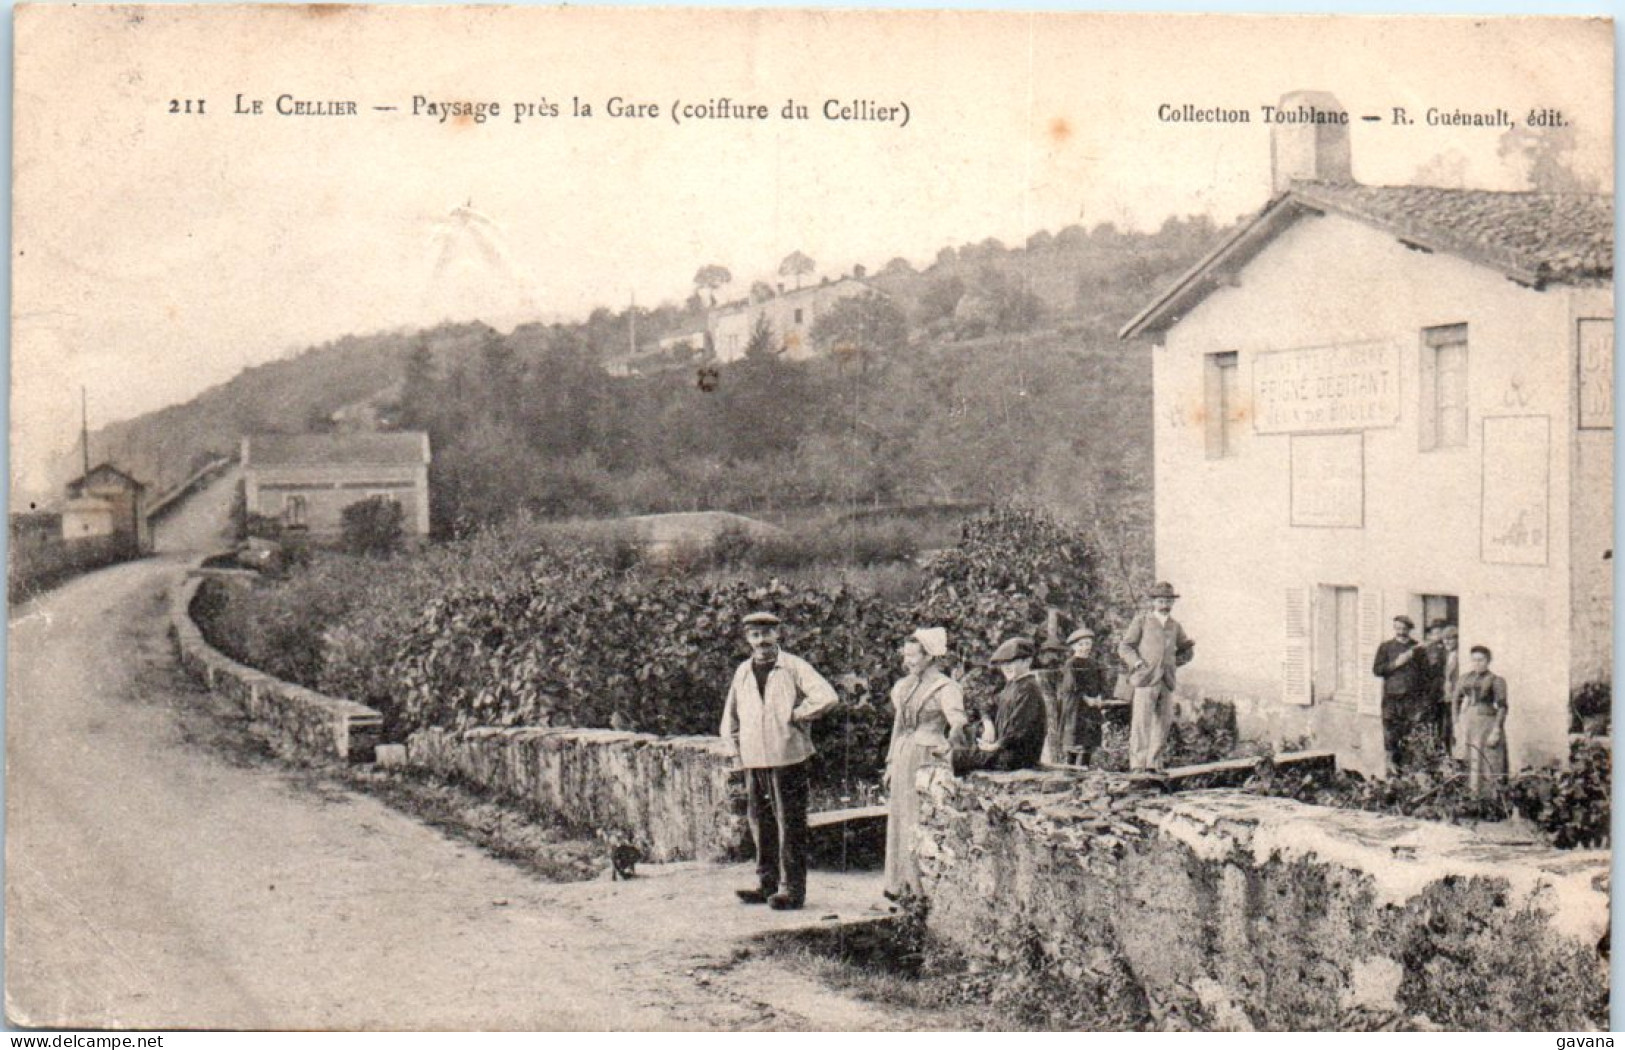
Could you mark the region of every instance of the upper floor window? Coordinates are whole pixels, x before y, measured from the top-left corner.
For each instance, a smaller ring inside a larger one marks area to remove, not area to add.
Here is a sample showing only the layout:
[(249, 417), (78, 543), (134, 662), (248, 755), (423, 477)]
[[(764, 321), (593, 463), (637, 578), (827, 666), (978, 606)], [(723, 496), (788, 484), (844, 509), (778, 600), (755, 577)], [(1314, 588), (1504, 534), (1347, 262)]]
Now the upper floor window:
[(1242, 430), (1242, 401), (1239, 380), (1238, 355), (1233, 351), (1205, 355), (1204, 384), (1205, 388), (1204, 405), (1206, 456), (1211, 459), (1233, 456), (1238, 453)]
[(1465, 446), (1468, 440), (1468, 336), (1466, 323), (1424, 329), (1420, 358), (1420, 445), (1423, 450)]

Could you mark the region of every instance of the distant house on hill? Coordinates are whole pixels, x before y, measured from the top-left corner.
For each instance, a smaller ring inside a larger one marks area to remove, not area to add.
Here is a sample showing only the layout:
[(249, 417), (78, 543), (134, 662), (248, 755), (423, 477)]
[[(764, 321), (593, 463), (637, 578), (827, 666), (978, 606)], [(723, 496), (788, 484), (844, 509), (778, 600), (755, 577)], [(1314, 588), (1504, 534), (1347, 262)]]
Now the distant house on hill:
[[(1280, 740), (1307, 736), (1357, 770), (1383, 774), (1382, 681), (1373, 675), (1374, 654), (1396, 616), (1457, 623), (1463, 661), (1473, 645), (1488, 646), (1511, 694), (1506, 731), (1512, 768), (1567, 759), (1571, 691), (1612, 677), (1613, 203), (1612, 196), (1363, 185), (1352, 180), (1347, 123), (1275, 126), (1275, 193), (1267, 204), (1129, 322), (1120, 334), (1154, 338), (1155, 564), (1186, 595), (1178, 614), (1199, 645), (1181, 688), (1235, 702), (1244, 734)], [(1339, 113), (1335, 100), (1317, 95), (1283, 99)]]
[(66, 487), (67, 499), (62, 508), (61, 533), (63, 540), (70, 543), (96, 541), (108, 544), (114, 557), (133, 557), (151, 550), (151, 537), (146, 513), (147, 486), (111, 464), (104, 462), (90, 469), (88, 473), (70, 481)]
[(285, 529), (301, 530), (318, 539), (336, 539), (341, 533), (344, 508), (372, 497), (381, 497), (401, 504), (405, 535), (423, 537), (430, 532), (428, 470), (431, 455), (428, 434), (416, 431), (309, 434), (258, 434), (243, 437), (241, 454), (246, 512), (280, 520)]
[(711, 312), (708, 328), (718, 362), (734, 361), (743, 357), (758, 319), (765, 318), (773, 333), (777, 351), (789, 360), (805, 360), (817, 354), (809, 333), (816, 319), (842, 300), (867, 294), (885, 295), (867, 281), (863, 267), (855, 267), (852, 275), (797, 289), (785, 290), (782, 284), (778, 286), (778, 295), (760, 302), (740, 301), (719, 306)]

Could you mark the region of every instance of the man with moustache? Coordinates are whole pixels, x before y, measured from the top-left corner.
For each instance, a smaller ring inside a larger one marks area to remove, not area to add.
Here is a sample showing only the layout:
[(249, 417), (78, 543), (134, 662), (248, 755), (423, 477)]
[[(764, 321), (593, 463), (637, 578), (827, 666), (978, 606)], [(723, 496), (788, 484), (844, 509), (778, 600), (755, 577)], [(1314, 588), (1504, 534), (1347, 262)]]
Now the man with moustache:
[(808, 726), (839, 703), (833, 687), (807, 661), (779, 649), (781, 620), (770, 612), (752, 612), (742, 620), (751, 655), (736, 670), (727, 695), (720, 734), (745, 771), (748, 821), (757, 852), (757, 887), (735, 891), (742, 903), (766, 903), (775, 910), (795, 910), (804, 907), (807, 875), (808, 759), (815, 753)]

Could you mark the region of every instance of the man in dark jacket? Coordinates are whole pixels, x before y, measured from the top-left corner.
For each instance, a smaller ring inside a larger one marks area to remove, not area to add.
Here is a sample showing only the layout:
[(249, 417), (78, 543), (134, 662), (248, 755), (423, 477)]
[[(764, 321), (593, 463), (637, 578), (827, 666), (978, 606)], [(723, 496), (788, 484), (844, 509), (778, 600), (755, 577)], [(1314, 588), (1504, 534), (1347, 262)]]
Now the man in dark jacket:
[(1005, 640), (993, 653), (989, 662), (1003, 674), (1006, 684), (997, 701), (992, 715), (977, 746), (955, 752), (955, 771), (960, 773), (980, 769), (1004, 771), (1037, 767), (1043, 750), (1046, 730), (1044, 691), (1032, 667), (1036, 648), (1030, 638), (1016, 637)]
[(1410, 636), (1415, 624), (1408, 616), (1400, 615), (1393, 619), (1394, 637), (1379, 644), (1374, 660), (1373, 674), (1383, 679), (1382, 710), (1385, 748), (1389, 773), (1394, 773), (1413, 757), (1406, 753), (1405, 740), (1411, 730), (1426, 715), (1429, 704), (1428, 686), (1431, 679), (1425, 649)]

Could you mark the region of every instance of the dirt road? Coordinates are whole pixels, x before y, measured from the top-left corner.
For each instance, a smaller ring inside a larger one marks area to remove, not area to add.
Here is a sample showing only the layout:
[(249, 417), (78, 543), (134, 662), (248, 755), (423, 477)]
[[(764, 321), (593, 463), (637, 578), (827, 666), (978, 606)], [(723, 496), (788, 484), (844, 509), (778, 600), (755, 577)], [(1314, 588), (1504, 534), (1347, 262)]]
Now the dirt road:
[(336, 782), (217, 746), (216, 733), (237, 733), (230, 711), (177, 675), (163, 630), (163, 596), (185, 570), (186, 552), (208, 546), (231, 490), (229, 476), (182, 508), (160, 531), (162, 555), (85, 576), (14, 611), (11, 623), (6, 720), (6, 1006), (12, 1023), (41, 1027), (442, 1029), (627, 1028), (911, 1028), (944, 1022), (846, 999), (765, 959), (739, 956), (741, 938), (759, 928), (869, 911), (878, 888), (871, 876), (814, 875), (812, 910), (791, 916), (740, 907), (728, 892), (742, 871), (676, 864), (629, 883), (548, 884)]

